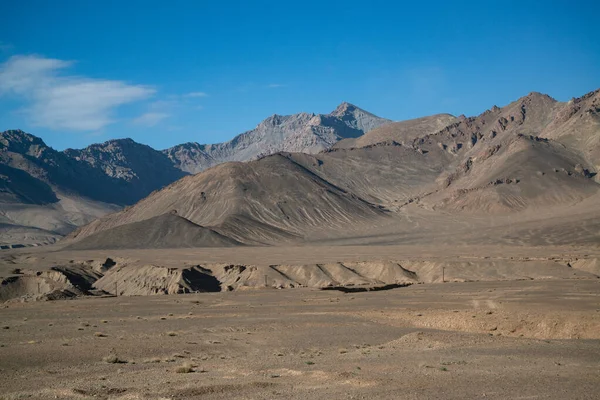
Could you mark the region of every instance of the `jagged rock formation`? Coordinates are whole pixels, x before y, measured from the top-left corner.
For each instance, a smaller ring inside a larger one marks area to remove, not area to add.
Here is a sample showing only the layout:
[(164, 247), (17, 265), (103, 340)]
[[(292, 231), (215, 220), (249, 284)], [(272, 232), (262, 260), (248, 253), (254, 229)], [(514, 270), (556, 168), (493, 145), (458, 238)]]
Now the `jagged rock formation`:
[[(105, 142), (101, 144), (94, 144), (81, 150), (67, 149), (64, 154), (77, 161), (88, 163), (92, 168), (100, 170), (107, 176), (116, 180), (121, 185), (111, 189), (117, 192), (112, 195), (117, 204), (131, 204), (155, 190), (164, 186), (186, 175), (186, 174), (174, 166), (164, 154), (146, 145), (140, 144), (130, 139), (120, 139)], [(129, 197), (120, 200), (118, 196), (122, 196), (128, 191)]]
[(287, 116), (274, 115), (264, 120), (254, 129), (239, 135), (230, 141), (223, 143), (207, 145), (195, 143), (187, 143), (170, 148), (163, 151), (173, 162), (176, 167), (190, 173), (197, 173), (217, 164), (229, 161), (247, 161), (278, 152), (284, 151), (288, 152), (317, 153), (332, 146), (340, 140), (346, 138), (356, 138), (391, 121), (378, 117), (355, 106), (344, 102), (331, 113), (326, 115), (318, 114), (301, 113)]

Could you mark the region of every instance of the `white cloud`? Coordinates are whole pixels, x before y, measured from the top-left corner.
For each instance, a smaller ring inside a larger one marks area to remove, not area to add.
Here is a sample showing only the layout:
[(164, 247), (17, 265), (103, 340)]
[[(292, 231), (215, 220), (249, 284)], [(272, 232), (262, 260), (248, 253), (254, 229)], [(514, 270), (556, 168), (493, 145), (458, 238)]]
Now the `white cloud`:
[(191, 92), (184, 95), (186, 97), (208, 97), (208, 94), (204, 92)]
[(115, 121), (112, 116), (115, 109), (122, 105), (144, 99), (154, 94), (155, 90), (146, 86), (128, 84), (121, 81), (95, 79), (63, 74), (64, 69), (71, 66), (74, 62), (46, 58), (34, 55), (28, 56), (19, 55), (12, 57), (0, 66), (0, 94), (12, 94), (25, 98), (29, 103), (25, 110), (33, 124), (57, 130), (62, 129), (81, 131), (96, 131)]
[(153, 112), (149, 112), (144, 114), (133, 120), (134, 124), (148, 127), (152, 127), (156, 125), (163, 120), (171, 116), (167, 113)]
[(266, 86), (269, 88), (279, 88), (284, 87), (287, 85), (281, 84), (273, 83)]

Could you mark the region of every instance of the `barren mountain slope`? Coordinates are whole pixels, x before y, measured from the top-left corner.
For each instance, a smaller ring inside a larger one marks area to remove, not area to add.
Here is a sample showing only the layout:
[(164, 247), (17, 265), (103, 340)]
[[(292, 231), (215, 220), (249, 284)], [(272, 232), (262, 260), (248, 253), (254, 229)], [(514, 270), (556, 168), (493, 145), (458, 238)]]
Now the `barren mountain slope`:
[(589, 163), (593, 165), (595, 170), (600, 170), (600, 88), (579, 98), (575, 98), (560, 107), (552, 122), (545, 127), (540, 133), (540, 136), (547, 138), (554, 139), (564, 144), (568, 147), (581, 151)]
[(424, 154), (415, 148), (402, 145), (395, 142), (374, 145), (362, 148), (344, 149), (334, 149), (315, 155), (292, 153), (286, 156), (328, 181), (345, 190), (373, 203), (387, 207), (399, 206), (414, 198), (430, 192), (437, 188), (436, 179), (453, 160), (453, 156), (440, 150)]
[(71, 235), (71, 239), (80, 239), (94, 233), (121, 225), (145, 220), (171, 211), (199, 225), (211, 228), (244, 243), (259, 243), (266, 239), (270, 242), (285, 240), (295, 235), (301, 235), (313, 229), (333, 228), (385, 216), (384, 212), (366, 201), (331, 184), (283, 155), (276, 154), (252, 162), (223, 164), (196, 175), (186, 177), (147, 197), (135, 205), (115, 214), (107, 216), (79, 229)]
[[(375, 116), (347, 103), (342, 103), (333, 113), (325, 115), (318, 115), (302, 113), (290, 116), (273, 116), (265, 120), (255, 129), (238, 136), (230, 142), (212, 145), (188, 143), (161, 152), (129, 139), (120, 139), (92, 145), (80, 150), (70, 149), (60, 152), (49, 147), (39, 138), (18, 130), (0, 133), (0, 224), (0, 246), (53, 242), (77, 227), (123, 206), (128, 205), (192, 172), (196, 172), (229, 160), (250, 160), (282, 150), (316, 152), (328, 148), (341, 138), (358, 136), (389, 121)], [(233, 229), (237, 224), (231, 223)]]
[(137, 198), (131, 196), (131, 192), (114, 178), (107, 176), (101, 171), (85, 163), (73, 159), (47, 146), (41, 139), (21, 131), (5, 131), (0, 134), (0, 221), (3, 225), (0, 243), (9, 245), (53, 242), (76, 227), (107, 213), (115, 211), (118, 207), (110, 203), (133, 202)]
[(120, 204), (131, 204), (146, 196), (153, 191), (171, 183), (188, 174), (173, 166), (169, 158), (162, 153), (148, 146), (136, 142), (131, 139), (120, 139), (92, 145), (80, 150), (68, 149), (63, 152), (70, 158), (87, 163), (94, 168), (100, 170), (107, 176), (118, 180), (120, 187), (115, 185), (114, 191), (129, 191), (129, 197), (116, 202)]
[(227, 247), (241, 244), (216, 232), (193, 223), (173, 213), (168, 213), (142, 221), (118, 226), (92, 235), (70, 246), (69, 249), (74, 250), (97, 249), (120, 249), (153, 248), (205, 247)]
[[(432, 207), (441, 206), (447, 210), (492, 211), (510, 212), (533, 206), (547, 206), (558, 203), (571, 204), (595, 193), (599, 188), (590, 178), (595, 174), (595, 170), (576, 149), (571, 149), (560, 143), (539, 137), (552, 124), (557, 128), (564, 126), (555, 122), (563, 105), (545, 95), (533, 93), (502, 108), (494, 107), (477, 117), (464, 119), (434, 134), (413, 140), (413, 146), (425, 152), (435, 152), (441, 149), (453, 156), (454, 160), (438, 179), (439, 190), (423, 203)], [(562, 124), (573, 123), (567, 119)]]
[(332, 148), (339, 149), (346, 148), (363, 147), (383, 142), (393, 141), (404, 144), (409, 143), (416, 138), (437, 132), (449, 125), (455, 122), (457, 118), (449, 114), (439, 114), (431, 116), (386, 124), (372, 130), (364, 135), (357, 138), (350, 138), (342, 140), (335, 144)]
[(392, 121), (381, 118), (348, 103), (342, 103), (330, 115), (302, 113), (286, 116), (274, 115), (264, 120), (254, 129), (241, 134), (230, 141), (223, 143), (205, 145), (196, 143), (187, 143), (170, 148), (163, 151), (172, 161), (175, 166), (186, 172), (196, 173), (223, 162), (232, 161), (245, 161), (282, 151), (294, 152), (315, 153), (329, 148), (341, 139), (358, 137), (371, 130), (386, 124)]

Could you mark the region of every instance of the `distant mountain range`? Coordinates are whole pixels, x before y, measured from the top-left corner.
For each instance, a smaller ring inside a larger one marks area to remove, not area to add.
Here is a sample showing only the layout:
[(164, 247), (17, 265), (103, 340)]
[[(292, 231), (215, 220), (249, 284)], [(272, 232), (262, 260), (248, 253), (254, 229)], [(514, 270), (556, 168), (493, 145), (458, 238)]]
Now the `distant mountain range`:
[(238, 135), (229, 142), (205, 145), (196, 143), (186, 143), (161, 151), (128, 139), (118, 139), (92, 145), (80, 150), (70, 149), (61, 152), (48, 147), (40, 138), (19, 130), (11, 130), (0, 133), (0, 245), (28, 244), (53, 242), (76, 227), (104, 214), (132, 204), (151, 193), (191, 173), (197, 173), (215, 165), (229, 161), (248, 161), (281, 151), (315, 153), (329, 148), (342, 139), (355, 138), (391, 121), (376, 116), (348, 103), (343, 103), (328, 115), (303, 113), (287, 116), (273, 115), (262, 122), (254, 129)]
[[(495, 106), (476, 117), (437, 115), (422, 119), (383, 125), (359, 137), (349, 147), (342, 143), (316, 154), (281, 152), (246, 163), (226, 163), (192, 176), (187, 176), (148, 196), (133, 206), (98, 219), (74, 231), (66, 241), (72, 249), (118, 248), (139, 248), (141, 243), (153, 248), (168, 247), (212, 247), (216, 235), (244, 245), (344, 241), (364, 243), (367, 238), (375, 243), (408, 243), (415, 237), (436, 237), (447, 228), (437, 221), (452, 221), (456, 230), (462, 222), (465, 236), (481, 221), (493, 226), (511, 221), (518, 223), (514, 235), (501, 240), (525, 243), (599, 243), (600, 212), (594, 206), (600, 199), (600, 185), (596, 175), (600, 167), (600, 90), (565, 103), (558, 102), (547, 95), (532, 93), (502, 108)], [(174, 243), (145, 226), (156, 219), (182, 239)], [(191, 223), (196, 227), (193, 233), (186, 233)], [(113, 237), (127, 238), (115, 245)], [(487, 236), (489, 241), (496, 233), (492, 231)]]
[[(207, 246), (269, 244), (328, 240), (351, 235), (361, 237), (370, 229), (383, 239), (382, 226), (390, 232), (405, 228), (401, 236), (405, 241), (429, 223), (436, 228), (421, 235), (435, 234), (444, 228), (433, 223), (439, 216), (457, 215), (455, 221), (465, 220), (467, 229), (480, 218), (516, 215), (543, 221), (518, 233), (533, 243), (579, 240), (584, 242), (600, 240), (600, 217), (593, 206), (600, 197), (600, 89), (568, 102), (559, 102), (546, 95), (534, 92), (501, 108), (494, 106), (475, 118), (442, 114), (393, 123), (345, 102), (328, 115), (305, 114), (269, 117), (255, 128), (225, 143), (209, 145), (189, 143), (158, 151), (129, 139), (113, 140), (78, 150), (55, 151), (37, 137), (16, 130), (0, 133), (0, 245), (50, 243), (68, 235), (67, 245), (74, 249)], [(547, 237), (539, 227), (545, 224), (556, 234)]]

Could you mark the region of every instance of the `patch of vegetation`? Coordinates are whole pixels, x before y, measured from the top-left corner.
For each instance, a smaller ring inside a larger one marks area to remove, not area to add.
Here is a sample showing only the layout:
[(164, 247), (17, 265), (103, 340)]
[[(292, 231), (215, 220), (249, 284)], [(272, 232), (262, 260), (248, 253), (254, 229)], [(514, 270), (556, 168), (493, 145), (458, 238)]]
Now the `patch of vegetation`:
[(192, 365), (188, 363), (184, 363), (184, 364), (176, 368), (175, 371), (177, 373), (190, 373), (194, 372), (194, 369)]
[(102, 359), (105, 363), (116, 364), (123, 364), (129, 362), (125, 360), (120, 358), (115, 354), (110, 354)]

